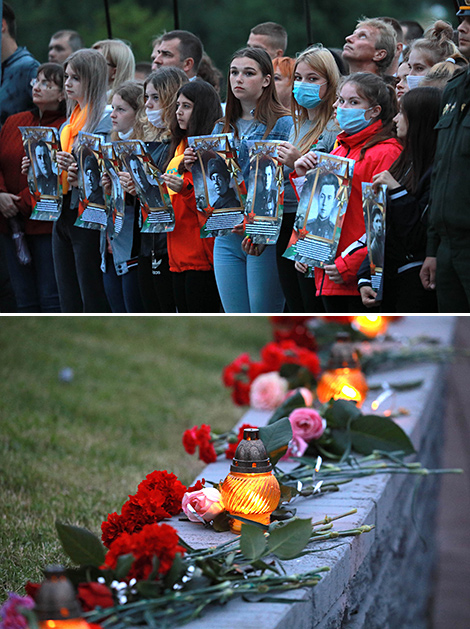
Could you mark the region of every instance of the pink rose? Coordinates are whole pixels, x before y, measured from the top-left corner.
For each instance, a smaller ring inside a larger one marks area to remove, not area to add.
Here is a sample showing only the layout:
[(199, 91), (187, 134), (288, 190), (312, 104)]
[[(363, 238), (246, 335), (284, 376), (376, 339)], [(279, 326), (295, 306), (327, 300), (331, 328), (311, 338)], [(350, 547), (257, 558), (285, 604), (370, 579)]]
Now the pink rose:
[(293, 436), (289, 443), (288, 448), (286, 452), (280, 460), (287, 460), (292, 457), (302, 457), (308, 447), (308, 443), (298, 435), (293, 435)]
[(195, 522), (200, 522), (202, 520), (209, 522), (217, 515), (224, 510), (220, 492), (215, 488), (204, 488), (200, 490), (184, 494), (182, 501), (182, 509), (190, 521)]
[(304, 441), (308, 442), (314, 439), (319, 439), (322, 435), (326, 427), (326, 420), (323, 419), (316, 410), (309, 408), (300, 408), (293, 410), (289, 417), (294, 436), (301, 437)]
[(257, 410), (274, 410), (283, 402), (288, 388), (288, 384), (286, 379), (281, 377), (278, 372), (269, 372), (258, 376), (253, 382), (251, 386), (250, 397), (250, 401), (251, 407)]

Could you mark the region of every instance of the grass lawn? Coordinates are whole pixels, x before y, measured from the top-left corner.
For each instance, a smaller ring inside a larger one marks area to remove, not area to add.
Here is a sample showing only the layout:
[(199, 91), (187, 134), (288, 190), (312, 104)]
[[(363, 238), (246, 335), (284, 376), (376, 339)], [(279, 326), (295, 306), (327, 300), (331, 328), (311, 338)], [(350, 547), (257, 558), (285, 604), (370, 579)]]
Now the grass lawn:
[[(267, 317), (2, 317), (0, 323), (0, 602), (11, 590), (22, 594), (25, 581), (42, 581), (42, 570), (48, 563), (65, 563), (54, 527), (55, 519), (86, 527), (99, 535), (101, 523), (110, 511), (118, 511), (146, 474), (156, 469), (173, 471), (184, 484), (189, 484), (204, 465), (184, 452), (181, 442), (182, 431), (196, 424), (206, 423), (221, 431), (231, 428), (241, 417), (244, 409), (234, 406), (221, 381), (221, 368), (245, 350), (256, 358), (260, 348), (271, 339), (271, 327)], [(65, 366), (73, 369), (74, 379), (66, 384), (57, 375)]]

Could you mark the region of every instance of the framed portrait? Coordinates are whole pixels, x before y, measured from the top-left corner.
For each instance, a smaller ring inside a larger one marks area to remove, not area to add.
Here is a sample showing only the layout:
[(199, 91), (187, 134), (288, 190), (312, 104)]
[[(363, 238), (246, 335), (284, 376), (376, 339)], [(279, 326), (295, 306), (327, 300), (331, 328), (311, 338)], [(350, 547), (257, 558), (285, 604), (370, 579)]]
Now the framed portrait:
[(33, 209), (31, 218), (37, 220), (55, 221), (59, 217), (62, 206), (62, 193), (56, 156), (59, 149), (59, 135), (57, 129), (46, 127), (20, 127), (24, 146), (25, 152), (31, 163), (27, 177), (29, 190), (32, 198), (32, 205)]
[(278, 237), (282, 220), (283, 210), (284, 181), (283, 176), (283, 167), (277, 158), (277, 149), (280, 141), (247, 141), (250, 167), (248, 178), (248, 187), (245, 205), (246, 226), (245, 233), (251, 237), (255, 244), (275, 244)]
[(75, 150), (78, 164), (78, 177), (79, 199), (78, 214), (75, 225), (84, 228), (105, 231), (107, 222), (107, 209), (101, 182), (103, 159), (100, 136), (79, 131), (78, 138), (78, 144)]
[(372, 287), (377, 292), (381, 283), (384, 264), (385, 243), (386, 229), (386, 186), (380, 185), (375, 193), (371, 183), (362, 183), (362, 193), (363, 209), (366, 232), (366, 239), (371, 273)]
[(354, 160), (318, 153), (320, 157), (318, 166), (307, 173), (302, 182), (298, 207), (294, 225), (294, 235), (284, 257), (305, 263), (310, 266), (322, 267), (334, 262), (339, 241), (345, 212), (349, 200), (354, 164)]
[(231, 144), (232, 134), (219, 134), (211, 136), (196, 136), (188, 138), (188, 145), (194, 149), (197, 159), (192, 168), (193, 183), (195, 192), (197, 208), (201, 214), (201, 237), (213, 237), (227, 234), (237, 225), (243, 221), (244, 201), (246, 193), (242, 175), (237, 159), (235, 150)]
[(111, 193), (109, 196), (105, 194), (105, 200), (108, 211), (108, 216), (112, 216), (114, 233), (119, 234), (122, 229), (124, 219), (125, 205), (125, 194), (120, 181), (118, 173), (121, 169), (119, 161), (115, 153), (114, 148), (112, 143), (102, 143), (103, 166), (104, 170), (108, 175), (111, 181)]
[(131, 176), (141, 205), (142, 221), (142, 233), (158, 233), (174, 230), (174, 214), (165, 185), (161, 177), (161, 172), (154, 163), (143, 142), (138, 140), (113, 142), (113, 145), (123, 167)]

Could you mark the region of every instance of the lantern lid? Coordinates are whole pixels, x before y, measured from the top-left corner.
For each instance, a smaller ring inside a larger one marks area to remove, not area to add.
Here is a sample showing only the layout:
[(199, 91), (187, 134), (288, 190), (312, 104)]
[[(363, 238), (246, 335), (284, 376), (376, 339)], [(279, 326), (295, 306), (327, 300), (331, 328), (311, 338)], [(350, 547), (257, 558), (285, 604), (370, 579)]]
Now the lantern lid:
[(272, 466), (263, 442), (259, 437), (259, 428), (249, 428), (244, 430), (243, 438), (240, 442), (236, 450), (231, 467), (231, 472), (236, 472), (250, 474), (257, 474), (266, 473), (272, 471)]
[(330, 370), (341, 368), (360, 368), (360, 364), (357, 352), (351, 340), (349, 333), (345, 332), (338, 332), (336, 336), (336, 340), (331, 349), (329, 360), (327, 365), (327, 369)]
[(39, 621), (46, 620), (68, 620), (82, 618), (82, 611), (74, 588), (72, 584), (65, 574), (65, 568), (59, 565), (50, 565), (44, 571), (45, 579), (42, 583), (36, 596), (36, 602), (34, 610)]

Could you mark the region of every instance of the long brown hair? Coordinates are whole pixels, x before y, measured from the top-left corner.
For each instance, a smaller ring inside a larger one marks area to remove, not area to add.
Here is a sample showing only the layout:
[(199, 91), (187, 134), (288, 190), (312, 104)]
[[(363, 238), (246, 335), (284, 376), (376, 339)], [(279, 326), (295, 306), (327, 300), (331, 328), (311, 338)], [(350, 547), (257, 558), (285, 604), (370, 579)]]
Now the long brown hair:
[(395, 90), (391, 85), (386, 84), (382, 78), (374, 74), (366, 72), (359, 72), (347, 76), (342, 83), (341, 88), (349, 82), (353, 83), (356, 87), (358, 94), (369, 102), (370, 107), (381, 106), (381, 111), (378, 118), (382, 122), (382, 126), (378, 132), (368, 140), (361, 150), (359, 159), (363, 159), (366, 151), (373, 146), (391, 138), (396, 138), (396, 132), (393, 118), (397, 114), (398, 108)]
[(441, 90), (435, 87), (418, 87), (404, 94), (400, 101), (400, 110), (406, 118), (408, 125), (403, 151), (389, 169), (390, 173), (410, 192), (414, 194), (421, 178), (433, 163), (437, 140), (437, 131), (435, 127), (440, 116), (441, 102)]
[[(232, 57), (231, 62), (238, 58), (245, 57), (249, 58), (255, 62), (259, 67), (261, 72), (264, 77), (269, 76), (271, 80), (268, 85), (264, 87), (261, 95), (257, 102), (254, 112), (254, 118), (266, 126), (264, 138), (268, 136), (278, 119), (290, 114), (281, 104), (277, 96), (273, 79), (274, 73), (273, 67), (271, 59), (266, 51), (260, 48), (252, 47), (246, 47), (236, 51)], [(230, 68), (227, 83), (227, 97), (224, 121), (223, 133), (235, 132), (235, 136), (238, 137), (236, 123), (241, 117), (243, 112), (241, 104), (238, 98), (233, 94), (230, 83)]]

